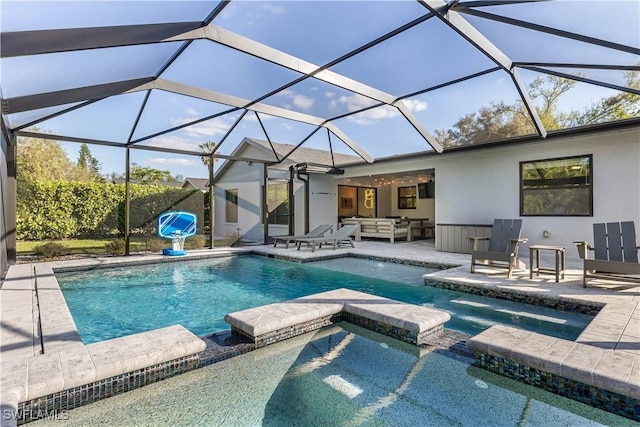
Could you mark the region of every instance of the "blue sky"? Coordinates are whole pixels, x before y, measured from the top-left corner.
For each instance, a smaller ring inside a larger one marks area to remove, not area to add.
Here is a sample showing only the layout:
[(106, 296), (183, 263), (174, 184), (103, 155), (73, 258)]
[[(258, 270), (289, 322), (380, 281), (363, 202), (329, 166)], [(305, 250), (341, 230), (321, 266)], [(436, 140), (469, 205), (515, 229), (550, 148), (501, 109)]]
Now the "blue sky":
[[(394, 1), (277, 2), (235, 1), (212, 23), (320, 66), (427, 12), (417, 1)], [(334, 71), (396, 96), (400, 96), (495, 66), (492, 62), (438, 20), (432, 19), (330, 68)], [(147, 76), (159, 68), (176, 48), (176, 43), (99, 49), (88, 53), (68, 52), (35, 57), (2, 59), (2, 89), (5, 97)], [(117, 25), (203, 19), (216, 2), (136, 2), (89, 2), (2, 2), (3, 31), (74, 26)], [(300, 76), (296, 73), (205, 40), (196, 41), (162, 76), (167, 79), (248, 99), (260, 96)], [(640, 43), (640, 7), (638, 1), (566, 1), (484, 8), (488, 11), (638, 47)], [(468, 16), (465, 17), (515, 61), (608, 63), (626, 65), (638, 64), (637, 56)], [(468, 81), (407, 99), (408, 106), (429, 132), (448, 128), (461, 116), (497, 101), (516, 102), (518, 95), (507, 72), (499, 71)], [(110, 98), (39, 124), (40, 129), (63, 135), (126, 142), (145, 94), (140, 92)], [(430, 149), (394, 108), (382, 107), (334, 122), (337, 126), (374, 158)], [(308, 79), (266, 99), (264, 103), (328, 119), (373, 104), (370, 99), (314, 79)], [(225, 111), (230, 107), (154, 90), (132, 139), (144, 138), (156, 132)], [(240, 115), (236, 111), (138, 144), (196, 150), (200, 143), (219, 140)], [(166, 169), (183, 176), (206, 177), (207, 171), (198, 157), (170, 155), (132, 149), (132, 161), (142, 165)], [(315, 128), (308, 125), (260, 115), (272, 141), (297, 144)], [(581, 83), (562, 102), (564, 109), (580, 109), (616, 91)], [(244, 136), (266, 139), (253, 113), (248, 113), (219, 150), (228, 155)], [(91, 145), (92, 154), (101, 161), (103, 174), (124, 171), (124, 150)], [(622, 84), (621, 72), (565, 70), (603, 78), (615, 84)], [(328, 149), (326, 131), (320, 130), (305, 145)], [(76, 160), (79, 144), (64, 143), (71, 159)], [(337, 151), (353, 154), (334, 136), (331, 143)], [(527, 84), (539, 74), (524, 71), (522, 75)], [(29, 122), (30, 113), (10, 120)], [(26, 77), (33, 84), (20, 86)]]

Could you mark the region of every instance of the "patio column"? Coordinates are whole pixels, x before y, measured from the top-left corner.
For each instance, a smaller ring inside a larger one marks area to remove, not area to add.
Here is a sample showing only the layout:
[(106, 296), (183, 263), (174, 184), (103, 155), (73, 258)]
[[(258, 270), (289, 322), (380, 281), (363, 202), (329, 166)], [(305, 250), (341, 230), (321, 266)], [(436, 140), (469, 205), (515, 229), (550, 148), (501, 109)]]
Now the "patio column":
[(208, 167), (209, 179), (209, 190), (208, 194), (209, 200), (209, 236), (210, 240), (209, 245), (209, 249), (214, 249), (215, 246), (214, 241), (214, 230), (215, 216), (214, 201), (214, 175), (213, 170), (214, 158), (212, 153), (209, 159)]
[(268, 244), (269, 231), (268, 216), (267, 200), (268, 194), (268, 165), (265, 163), (263, 163), (263, 183), (262, 206), (263, 227), (264, 233), (264, 244)]
[(16, 235), (17, 217), (16, 213), (17, 205), (17, 188), (16, 184), (17, 160), (17, 137), (11, 133), (10, 138), (7, 142), (7, 157), (6, 161), (7, 169), (7, 189), (5, 210), (6, 230), (6, 238), (7, 260), (9, 265), (15, 264), (17, 259), (16, 240)]
[(127, 146), (126, 151), (125, 182), (125, 223), (124, 227), (125, 247), (125, 255), (130, 255), (130, 148)]

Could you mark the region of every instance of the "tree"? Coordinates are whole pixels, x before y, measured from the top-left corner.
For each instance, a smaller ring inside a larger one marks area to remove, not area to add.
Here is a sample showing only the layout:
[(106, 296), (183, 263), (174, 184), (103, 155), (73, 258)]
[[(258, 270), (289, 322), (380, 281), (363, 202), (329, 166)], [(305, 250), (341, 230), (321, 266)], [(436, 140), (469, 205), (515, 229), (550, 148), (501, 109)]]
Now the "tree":
[(80, 147), (78, 161), (77, 159), (76, 179), (80, 181), (89, 181), (102, 180), (100, 173), (101, 163), (96, 158), (92, 156), (91, 152), (87, 144), (83, 143)]
[[(548, 131), (609, 121), (640, 116), (640, 96), (625, 92), (601, 100), (589, 106), (583, 111), (559, 111), (559, 100), (576, 86), (577, 81), (554, 76), (547, 76), (546, 78), (538, 77), (529, 86), (529, 94), (531, 99), (537, 103), (536, 110), (544, 127)], [(501, 102), (491, 103), (489, 107), (483, 107), (477, 112), (464, 115), (448, 130), (436, 130), (434, 136), (439, 143), (446, 147), (459, 146), (480, 143), (535, 133), (532, 120), (523, 102), (520, 100), (512, 104)], [(636, 71), (626, 72), (627, 86), (633, 88), (640, 88), (640, 78)]]
[[(199, 146), (202, 151), (205, 155), (204, 155), (200, 157), (204, 165), (209, 165), (210, 163), (211, 156), (208, 155), (212, 154), (215, 150), (217, 145), (215, 142), (211, 141), (207, 141), (207, 142), (200, 144)], [(215, 158), (214, 158), (214, 164), (219, 159)]]
[(39, 180), (70, 180), (74, 179), (74, 165), (69, 159), (66, 152), (57, 141), (48, 140), (39, 138), (27, 137), (19, 137), (17, 147), (17, 178), (18, 182), (29, 182)]
[(135, 180), (145, 184), (155, 184), (163, 182), (180, 182), (180, 176), (173, 176), (169, 171), (157, 169), (154, 168), (141, 166), (132, 162), (130, 170), (130, 176), (132, 180)]

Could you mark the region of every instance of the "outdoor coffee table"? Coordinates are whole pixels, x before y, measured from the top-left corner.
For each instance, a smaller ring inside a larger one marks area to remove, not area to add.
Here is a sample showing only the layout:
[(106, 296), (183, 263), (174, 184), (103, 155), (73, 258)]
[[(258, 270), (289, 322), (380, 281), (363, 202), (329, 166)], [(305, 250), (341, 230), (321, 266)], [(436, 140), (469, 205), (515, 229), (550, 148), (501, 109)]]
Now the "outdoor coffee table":
[[(532, 279), (534, 272), (538, 277), (541, 272), (548, 273), (555, 273), (555, 281), (559, 282), (561, 276), (563, 280), (565, 277), (565, 261), (566, 247), (562, 246), (536, 245), (529, 246), (530, 254), (530, 279)], [(540, 267), (540, 251), (545, 251), (543, 250), (554, 251), (555, 253), (555, 268), (546, 268)], [(535, 265), (534, 262), (534, 254), (535, 256)]]

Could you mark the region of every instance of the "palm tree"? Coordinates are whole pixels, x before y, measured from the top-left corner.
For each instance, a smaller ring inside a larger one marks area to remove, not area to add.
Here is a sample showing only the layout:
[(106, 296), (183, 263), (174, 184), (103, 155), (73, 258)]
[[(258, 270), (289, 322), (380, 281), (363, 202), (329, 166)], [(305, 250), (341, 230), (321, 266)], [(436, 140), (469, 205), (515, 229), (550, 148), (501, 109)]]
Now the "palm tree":
[[(210, 164), (211, 155), (215, 150), (217, 145), (215, 142), (211, 141), (207, 141), (199, 145), (199, 147), (205, 155), (201, 156), (201, 161), (202, 159), (203, 164), (208, 165)], [(217, 160), (218, 159), (214, 159), (214, 164)]]

